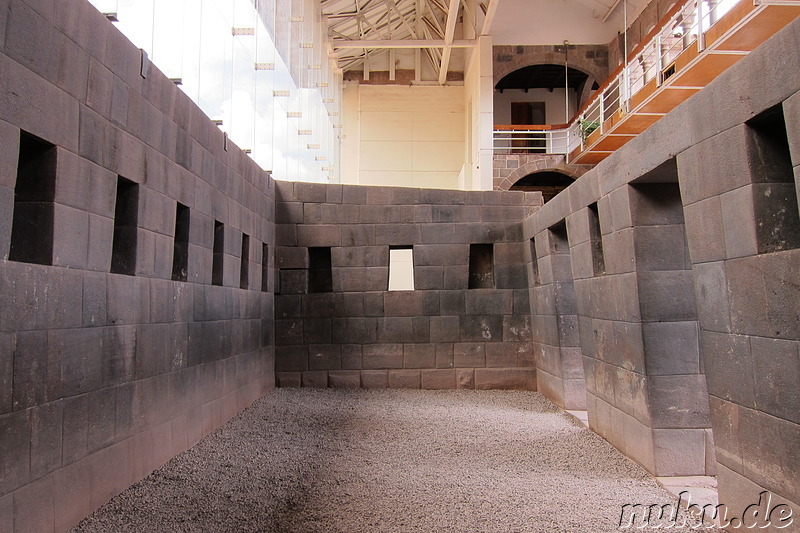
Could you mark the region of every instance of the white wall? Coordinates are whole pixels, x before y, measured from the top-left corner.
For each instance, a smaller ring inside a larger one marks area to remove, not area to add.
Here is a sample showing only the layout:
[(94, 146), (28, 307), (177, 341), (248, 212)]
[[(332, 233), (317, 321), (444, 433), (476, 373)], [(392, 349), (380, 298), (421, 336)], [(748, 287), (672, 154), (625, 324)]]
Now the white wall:
[(494, 87), (493, 74), (493, 45), (491, 36), (480, 36), (476, 47), (471, 50), (468, 56), (465, 76), (467, 127), (469, 128), (464, 180), (463, 188), (475, 190), (493, 190), (493, 127), (494, 123), (493, 96)]
[[(603, 23), (602, 18), (607, 10), (601, 2), (587, 0), (501, 0), (492, 28), (494, 45), (516, 45), (559, 44), (566, 40), (573, 44), (597, 44), (610, 42), (623, 27), (623, 10), (621, 2), (607, 22)], [(647, 2), (647, 0), (628, 0), (628, 24), (632, 22)]]
[(465, 154), (464, 86), (412, 86), (347, 84), (344, 89), (343, 168), (342, 182), (352, 184), (401, 186), (431, 188), (458, 188)]
[(495, 89), (494, 94), (494, 123), (498, 125), (511, 125), (511, 102), (545, 102), (546, 124), (564, 124), (577, 112), (576, 106), (577, 96), (575, 91), (571, 89), (569, 93), (570, 98), (569, 107), (569, 118), (565, 114), (565, 89), (555, 89), (551, 92), (547, 89), (531, 89), (526, 93), (520, 89), (506, 89), (501, 93)]

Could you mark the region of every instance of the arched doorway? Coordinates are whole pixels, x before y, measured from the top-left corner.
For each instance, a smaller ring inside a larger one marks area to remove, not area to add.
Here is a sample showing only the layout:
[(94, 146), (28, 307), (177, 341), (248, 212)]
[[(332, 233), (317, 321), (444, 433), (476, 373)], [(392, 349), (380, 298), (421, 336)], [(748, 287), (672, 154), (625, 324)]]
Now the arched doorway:
[(565, 189), (574, 182), (574, 179), (563, 173), (550, 170), (532, 173), (527, 175), (515, 182), (509, 189), (514, 190), (532, 192), (541, 192), (545, 203), (550, 200)]
[(597, 83), (594, 77), (579, 69), (555, 64), (537, 64), (522, 67), (507, 74), (495, 84), (494, 107), (495, 125), (550, 125), (567, 123), (577, 111), (585, 96)]

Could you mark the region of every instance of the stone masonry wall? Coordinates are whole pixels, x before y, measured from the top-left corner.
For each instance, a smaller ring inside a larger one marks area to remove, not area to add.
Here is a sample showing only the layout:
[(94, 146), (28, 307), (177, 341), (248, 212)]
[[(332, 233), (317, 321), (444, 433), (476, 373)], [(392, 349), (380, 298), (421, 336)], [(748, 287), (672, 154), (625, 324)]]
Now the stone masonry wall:
[[(119, 492), (223, 424), (273, 385), (273, 275), (262, 281), (263, 245), (274, 246), (274, 183), (232, 143), (225, 149), (223, 135), (177, 87), (151, 65), (147, 79), (140, 74), (141, 53), (85, 0), (33, 1), (0, 0), (0, 403), (0, 532), (63, 532)], [(248, 235), (245, 267), (241, 267), (243, 233)], [(215, 233), (215, 221), (224, 225)]]
[[(276, 372), (279, 386), (341, 387), (468, 388), (506, 388), (535, 389), (536, 383), (532, 350), (526, 271), (520, 221), (542, 203), (540, 193), (487, 191), (475, 192), (292, 183), (278, 182), (276, 266), (281, 276), (276, 298)], [(415, 291), (388, 291), (389, 246), (413, 246)], [(493, 244), (494, 288), (468, 289), (470, 244)], [(309, 293), (309, 247), (330, 247), (332, 283), (329, 292)]]
[(566, 50), (564, 44), (556, 44), (552, 45), (497, 45), (493, 47), (494, 68), (493, 73), (495, 86), (505, 75), (527, 66), (541, 64), (549, 64), (564, 65), (565, 55), (570, 66), (584, 72), (599, 83), (603, 83), (609, 74), (608, 51), (608, 46), (604, 44), (590, 45), (568, 45)]
[[(728, 506), (729, 516), (739, 517), (746, 506), (758, 503), (760, 491), (770, 491), (773, 506), (783, 501), (800, 510), (800, 396), (797, 392), (800, 381), (800, 131), (800, 20), (796, 20), (676, 109), (580, 178), (524, 222), (524, 236), (536, 243), (528, 257), (539, 391), (559, 403), (567, 404), (564, 359), (574, 342), (573, 318), (576, 314), (590, 427), (656, 475), (718, 474), (720, 502)], [(565, 225), (571, 271), (564, 264), (563, 242), (558, 242)]]

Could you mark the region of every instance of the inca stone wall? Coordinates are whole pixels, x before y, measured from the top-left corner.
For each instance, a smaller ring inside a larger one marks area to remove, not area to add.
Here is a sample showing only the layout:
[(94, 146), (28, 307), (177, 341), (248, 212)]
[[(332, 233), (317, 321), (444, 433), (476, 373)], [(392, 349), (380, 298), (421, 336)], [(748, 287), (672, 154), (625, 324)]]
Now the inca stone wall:
[[(49, 532), (66, 530), (117, 493), (201, 439), (260, 396), (274, 383), (273, 352), (272, 275), (262, 280), (263, 245), (274, 246), (274, 183), (232, 143), (226, 152), (223, 135), (186, 96), (152, 66), (146, 79), (140, 73), (141, 53), (84, 0), (35, 1), (4, 0), (0, 2), (0, 405), (0, 532)], [(243, 235), (248, 235), (245, 265), (242, 269)]]
[[(278, 182), (276, 267), (281, 278), (276, 297), (276, 376), (280, 386), (342, 387), (467, 388), (506, 388), (535, 389), (535, 377), (521, 219), (541, 205), (540, 193), (487, 191), (475, 192)], [(388, 291), (389, 251), (392, 246), (413, 247), (414, 291)], [(488, 288), (469, 288), (471, 244), (487, 244), (493, 247), (493, 275)], [(330, 248), (331, 287), (324, 292), (315, 292), (308, 278), (314, 267), (309, 248)]]
[[(274, 182), (224, 136), (171, 82), (153, 68), (143, 78), (140, 52), (84, 0), (0, 0), (0, 443), (0, 531), (65, 531), (105, 501), (219, 426), (274, 385), (323, 387), (536, 388), (564, 408), (587, 408), (591, 427), (656, 475), (718, 473), (721, 502), (736, 516), (765, 490), (800, 509), (800, 212), (800, 20), (793, 23), (542, 207), (537, 193), (444, 191)], [(388, 291), (388, 254), (392, 246), (414, 248), (415, 291)]]
[[(747, 505), (758, 503), (761, 490), (771, 491), (774, 504), (784, 501), (800, 505), (800, 394), (800, 215), (797, 208), (800, 191), (800, 21), (795, 21), (660, 121), (598, 165), (525, 221), (524, 237), (532, 240), (528, 257), (538, 389), (561, 406), (581, 406), (579, 383), (584, 380), (590, 427), (656, 475), (718, 474), (720, 501), (737, 517)], [(575, 364), (576, 347), (582, 356), (583, 366)]]

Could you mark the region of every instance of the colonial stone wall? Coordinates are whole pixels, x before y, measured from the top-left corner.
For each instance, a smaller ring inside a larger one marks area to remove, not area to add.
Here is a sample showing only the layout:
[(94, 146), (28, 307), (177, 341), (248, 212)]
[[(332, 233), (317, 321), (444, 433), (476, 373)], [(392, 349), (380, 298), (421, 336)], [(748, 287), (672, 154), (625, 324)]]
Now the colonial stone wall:
[(593, 167), (593, 165), (567, 164), (565, 155), (539, 154), (494, 154), (493, 159), (493, 186), (494, 190), (508, 191), (518, 181), (530, 174), (545, 171), (559, 171), (575, 179), (581, 176)]
[(141, 53), (97, 11), (83, 0), (36, 1), (0, 0), (0, 365), (0, 532), (49, 532), (66, 530), (117, 493), (213, 431), (273, 386), (273, 278), (264, 267), (274, 244), (274, 183), (243, 152), (224, 140), (223, 135), (175, 85), (151, 65), (146, 79), (141, 74)]
[[(590, 426), (656, 475), (719, 474), (720, 499), (736, 517), (765, 490), (773, 493), (773, 504), (786, 500), (800, 509), (800, 396), (796, 393), (800, 377), (800, 217), (800, 127), (800, 21), (796, 21), (589, 172), (525, 221), (524, 237), (534, 240), (528, 258), (539, 390), (559, 404), (569, 405), (572, 388), (567, 380), (585, 379)], [(572, 363), (576, 320), (584, 374)]]
[[(505, 75), (527, 66), (542, 64), (550, 64), (563, 65), (565, 60), (565, 48), (563, 44), (557, 45), (526, 45), (522, 46), (498, 45), (493, 47), (494, 63), (494, 82), (495, 86)], [(569, 66), (587, 73), (599, 83), (603, 83), (609, 74), (608, 51), (608, 46), (604, 44), (598, 45), (568, 45), (566, 52)]]
[[(278, 182), (276, 266), (281, 276), (276, 302), (276, 373), (280, 386), (447, 388), (536, 388), (531, 336), (526, 271), (520, 221), (541, 204), (541, 194), (517, 192), (473, 192), (292, 183)], [(388, 291), (389, 251), (392, 246), (413, 247), (414, 291)], [(493, 248), (493, 277), (485, 288), (470, 288), (470, 247), (475, 244), (486, 244)], [(331, 285), (322, 292), (314, 290), (314, 249), (329, 249)]]

